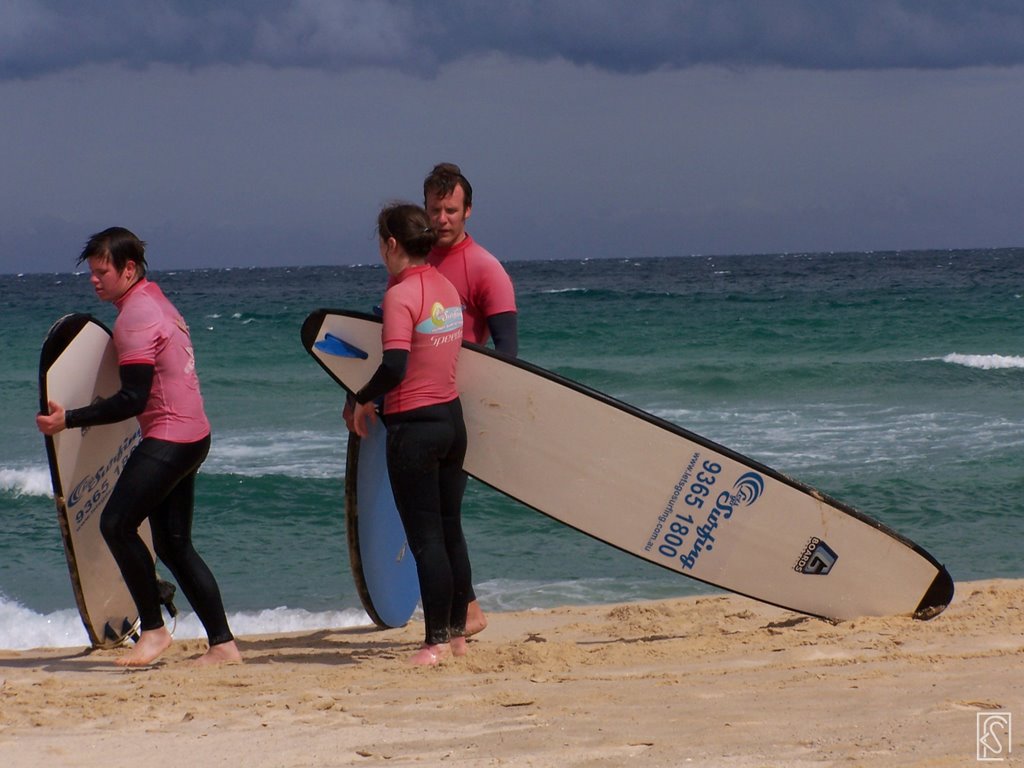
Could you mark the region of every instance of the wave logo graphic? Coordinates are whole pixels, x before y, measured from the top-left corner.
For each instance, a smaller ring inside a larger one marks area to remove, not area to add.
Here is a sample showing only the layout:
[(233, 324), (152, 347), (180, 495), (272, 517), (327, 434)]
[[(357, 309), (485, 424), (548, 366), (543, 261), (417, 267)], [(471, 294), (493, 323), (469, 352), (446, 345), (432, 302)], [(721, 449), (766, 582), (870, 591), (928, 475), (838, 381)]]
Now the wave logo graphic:
[(752, 472), (747, 472), (738, 478), (734, 485), (732, 495), (735, 501), (733, 502), (741, 502), (747, 506), (752, 506), (764, 492), (765, 484), (764, 480), (758, 473)]

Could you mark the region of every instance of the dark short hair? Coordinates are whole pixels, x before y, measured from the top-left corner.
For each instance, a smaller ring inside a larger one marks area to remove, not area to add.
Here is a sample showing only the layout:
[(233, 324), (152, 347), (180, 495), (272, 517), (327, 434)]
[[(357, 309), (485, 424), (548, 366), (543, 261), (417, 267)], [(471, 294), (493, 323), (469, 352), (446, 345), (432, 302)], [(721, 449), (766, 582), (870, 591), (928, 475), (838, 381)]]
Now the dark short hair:
[(424, 209), (412, 203), (396, 202), (386, 206), (379, 212), (377, 225), (379, 237), (383, 240), (393, 237), (409, 255), (424, 258), (429, 254), (437, 239), (437, 234), (431, 226), (429, 218)]
[(451, 163), (439, 163), (433, 168), (424, 181), (423, 188), (424, 203), (426, 200), (429, 192), (435, 192), (439, 198), (444, 198), (451, 194), (457, 186), (461, 186), (464, 191), (465, 207), (472, 207), (472, 186), (462, 173), (458, 165)]
[(145, 242), (140, 239), (132, 232), (122, 227), (112, 227), (91, 236), (77, 260), (76, 264), (80, 264), (94, 257), (108, 257), (119, 274), (123, 271), (129, 261), (135, 261), (140, 277), (145, 275), (147, 266), (145, 258)]

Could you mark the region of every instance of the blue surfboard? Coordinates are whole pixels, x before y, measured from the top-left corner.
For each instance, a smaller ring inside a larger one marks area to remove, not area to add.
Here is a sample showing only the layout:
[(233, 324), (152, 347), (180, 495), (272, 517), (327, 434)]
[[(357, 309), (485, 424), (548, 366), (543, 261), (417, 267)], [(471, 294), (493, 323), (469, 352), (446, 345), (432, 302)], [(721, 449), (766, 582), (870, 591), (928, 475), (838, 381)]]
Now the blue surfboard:
[(364, 609), (375, 624), (382, 628), (403, 627), (410, 619), (420, 599), (419, 585), (414, 556), (408, 547), (405, 532), (393, 498), (386, 462), (386, 429), (378, 418), (370, 427), (368, 436), (362, 439), (350, 432), (347, 453), (346, 481), (346, 527), (352, 573)]
[[(347, 449), (346, 478), (346, 527), (350, 564), (356, 588), (365, 611), (374, 623), (381, 628), (403, 627), (411, 617), (419, 601), (420, 595), (415, 559), (408, 547), (405, 532), (392, 493), (386, 459), (386, 429), (379, 419), (370, 425), (366, 439), (350, 433)], [(308, 350), (312, 354), (314, 349), (329, 356), (365, 360), (368, 353), (333, 334), (328, 333), (314, 343), (310, 337)]]

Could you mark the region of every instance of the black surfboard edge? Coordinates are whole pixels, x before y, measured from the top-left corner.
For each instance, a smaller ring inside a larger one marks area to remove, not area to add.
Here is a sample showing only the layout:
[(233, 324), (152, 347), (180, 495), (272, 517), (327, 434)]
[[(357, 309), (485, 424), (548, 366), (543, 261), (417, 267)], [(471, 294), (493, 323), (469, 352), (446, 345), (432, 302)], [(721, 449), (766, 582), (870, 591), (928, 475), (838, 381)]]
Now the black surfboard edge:
[(345, 495), (346, 536), (347, 540), (350, 566), (357, 593), (364, 610), (376, 627), (383, 630), (395, 628), (382, 619), (375, 607), (364, 575), (359, 540), (359, 525), (357, 485), (359, 454), (361, 439), (357, 434), (350, 432), (348, 440), (346, 458)]
[[(759, 462), (702, 436), (599, 391), (523, 360), (502, 355), (487, 347), (464, 340), (463, 347), (500, 360), (595, 399), (730, 458), (801, 492), (810, 495), (871, 526), (909, 548), (934, 566), (938, 572), (912, 615), (915, 619), (928, 620), (942, 613), (952, 600), (955, 589), (953, 580), (946, 568), (925, 549), (880, 521), (847, 504)], [(310, 313), (303, 324), (300, 333), (304, 347), (322, 369), (346, 391), (351, 392), (314, 353), (313, 345), (326, 315), (339, 315), (381, 324), (381, 317), (354, 310), (321, 308)], [(628, 554), (632, 553), (554, 517), (500, 489), (494, 488), (499, 492), (558, 522)], [(731, 590), (726, 590), (758, 601), (801, 613), (807, 613), (789, 606), (770, 602), (762, 598)], [(684, 574), (654, 561), (645, 561), (719, 589), (726, 588), (688, 574)], [(829, 621), (835, 621), (832, 617), (816, 614), (806, 614)], [(493, 488), (488, 482), (475, 478), (480, 482)]]
[[(110, 330), (93, 316), (86, 313), (72, 313), (63, 316), (53, 323), (43, 342), (40, 353), (38, 388), (39, 396), (39, 409), (41, 413), (48, 412), (48, 397), (46, 383), (46, 376), (51, 366), (86, 325), (94, 322), (110, 335)], [(44, 435), (45, 440), (52, 485), (56, 497), (63, 497), (63, 490), (57, 470), (55, 450), (52, 438)]]

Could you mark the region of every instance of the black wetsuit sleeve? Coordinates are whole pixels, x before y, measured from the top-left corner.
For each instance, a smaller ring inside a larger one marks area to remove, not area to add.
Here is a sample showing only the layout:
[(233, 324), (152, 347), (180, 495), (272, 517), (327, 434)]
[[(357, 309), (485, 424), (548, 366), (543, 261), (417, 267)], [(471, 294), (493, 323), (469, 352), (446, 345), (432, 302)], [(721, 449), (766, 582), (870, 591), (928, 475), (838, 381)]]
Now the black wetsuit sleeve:
[(91, 405), (65, 412), (66, 428), (86, 427), (119, 422), (138, 415), (143, 412), (151, 391), (155, 367), (150, 364), (127, 364), (119, 367), (121, 389), (110, 397), (99, 400)]
[(361, 404), (374, 400), (388, 392), (400, 383), (405, 375), (409, 354), (409, 350), (395, 349), (383, 351), (381, 363), (368, 383), (355, 394), (356, 401)]
[(494, 343), (495, 351), (510, 357), (517, 357), (518, 351), (517, 312), (511, 311), (492, 315), (487, 318), (488, 327)]

